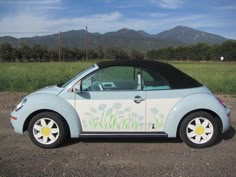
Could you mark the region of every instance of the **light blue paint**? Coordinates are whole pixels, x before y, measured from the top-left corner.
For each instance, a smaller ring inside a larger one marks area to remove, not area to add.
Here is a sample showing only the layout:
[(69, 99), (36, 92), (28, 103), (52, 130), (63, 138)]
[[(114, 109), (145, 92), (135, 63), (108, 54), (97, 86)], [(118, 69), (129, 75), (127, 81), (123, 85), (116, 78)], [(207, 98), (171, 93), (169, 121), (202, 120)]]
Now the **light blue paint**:
[(212, 93), (206, 88), (208, 87), (203, 86), (201, 87), (185, 89), (180, 89), (166, 90), (146, 91), (146, 98), (149, 99), (160, 99), (177, 98), (183, 98), (189, 95), (195, 94), (198, 93)]
[(94, 91), (90, 92), (84, 91), (78, 94), (77, 93), (76, 99), (82, 100), (84, 99), (89, 100), (87, 99), (94, 100), (128, 100), (134, 100), (135, 96), (142, 96), (140, 97), (145, 98), (145, 91)]
[[(73, 93), (68, 91), (72, 86), (84, 77), (99, 68), (96, 64), (90, 68), (79, 74), (67, 83), (64, 88), (60, 88), (56, 86), (47, 87), (39, 90), (27, 96), (27, 103), (18, 112), (14, 111), (10, 114), (18, 119), (16, 120), (10, 120), (14, 128), (15, 132), (23, 134), (23, 126), (25, 122), (29, 115), (36, 111), (44, 109), (54, 111), (58, 113), (64, 117), (67, 122), (69, 126), (71, 137), (79, 137), (82, 130), (79, 116), (75, 108), (75, 99), (82, 100), (129, 100), (133, 102), (135, 96), (140, 96), (146, 100), (151, 99), (157, 99), (180, 98), (180, 101), (172, 108), (167, 117), (166, 122), (164, 127), (164, 131), (168, 134), (169, 137), (176, 137), (177, 132), (177, 128), (179, 124), (182, 119), (188, 112), (193, 111), (199, 109), (207, 109), (212, 111), (216, 113), (220, 118), (222, 122), (223, 126), (222, 133), (229, 129), (230, 123), (230, 119), (226, 116), (229, 110), (225, 108), (218, 102), (213, 94), (205, 87), (186, 89), (167, 90), (121, 91), (108, 91), (86, 92), (82, 92), (78, 94)], [(69, 104), (66, 100), (71, 100), (73, 105)]]
[(167, 118), (164, 130), (168, 135), (168, 137), (176, 137), (177, 133), (177, 129), (180, 122), (184, 117), (186, 114), (192, 111), (202, 109), (210, 110), (216, 113), (219, 117), (222, 122), (223, 126), (223, 128), (222, 133), (229, 129), (230, 125), (230, 120), (227, 116), (227, 111), (217, 100), (214, 95), (206, 93), (199, 93), (197, 94), (193, 94), (185, 97), (178, 102), (169, 113), (168, 118)]
[(227, 111), (218, 101), (215, 97), (209, 90), (207, 87), (203, 86), (198, 88), (183, 89), (169, 90), (151, 91), (147, 91), (146, 94), (146, 99), (162, 99), (177, 98), (181, 98), (181, 100), (173, 106), (167, 117), (165, 125), (164, 130), (168, 135), (168, 137), (176, 137), (177, 133), (177, 129), (180, 122), (185, 115), (190, 112), (195, 110), (202, 109), (207, 109), (212, 111), (216, 113), (220, 118), (223, 124), (223, 128), (222, 132), (224, 132), (229, 129), (230, 124), (230, 120), (227, 116), (228, 109)]
[(62, 92), (64, 88), (58, 87), (55, 85), (51, 86), (48, 86), (38, 90), (30, 94), (29, 96), (31, 95), (38, 94), (42, 94), (40, 93), (47, 94), (52, 94), (57, 95), (61, 92)]
[(58, 113), (62, 116), (63, 116), (69, 126), (71, 137), (79, 137), (79, 135), (81, 131), (81, 125), (79, 117), (77, 113), (73, 107), (64, 99), (58, 96), (51, 94), (46, 94), (40, 93), (42, 94), (33, 94), (28, 96), (27, 98), (27, 102), (23, 108), (18, 111), (13, 111), (10, 116), (13, 116), (17, 118), (17, 120), (12, 120), (11, 118), (11, 122), (14, 128), (15, 132), (22, 134), (23, 132), (23, 126), (25, 121), (30, 115), (36, 111), (45, 109), (54, 111)]
[[(14, 128), (14, 132), (22, 134), (23, 132), (23, 128), (24, 124), (27, 119), (32, 113), (36, 111), (45, 109), (47, 110), (51, 110), (56, 112), (63, 116), (67, 122), (69, 126), (71, 137), (79, 137), (79, 135), (82, 129), (81, 130), (81, 125), (79, 117), (75, 109), (65, 100), (71, 100), (75, 101), (75, 94), (67, 91), (70, 88), (81, 79), (88, 74), (98, 69), (98, 66), (95, 64), (82, 72), (78, 74), (64, 85), (65, 87), (50, 86), (46, 87), (34, 92), (27, 96), (27, 102), (24, 106), (23, 108), (16, 112), (16, 110), (12, 111), (11, 116), (15, 117), (18, 119), (16, 120), (12, 120), (11, 118), (11, 123)], [(60, 95), (61, 96), (57, 96), (55, 95)]]

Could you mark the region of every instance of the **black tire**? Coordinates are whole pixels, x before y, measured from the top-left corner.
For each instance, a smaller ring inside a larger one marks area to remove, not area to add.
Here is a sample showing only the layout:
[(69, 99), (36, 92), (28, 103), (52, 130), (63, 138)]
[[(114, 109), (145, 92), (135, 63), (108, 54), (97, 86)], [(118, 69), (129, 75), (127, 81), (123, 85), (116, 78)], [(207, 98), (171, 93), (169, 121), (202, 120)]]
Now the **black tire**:
[(63, 118), (59, 114), (52, 112), (41, 112), (33, 117), (30, 121), (29, 123), (28, 130), (29, 136), (32, 142), (36, 145), (43, 148), (53, 148), (57, 147), (63, 143), (66, 139), (68, 135), (68, 129), (66, 123)]
[[(187, 115), (181, 123), (179, 131), (179, 134), (182, 140), (189, 146), (193, 148), (205, 148), (213, 145), (215, 142), (219, 134), (219, 126), (217, 120), (210, 114), (204, 111), (197, 111)], [(200, 125), (199, 123), (200, 120)]]

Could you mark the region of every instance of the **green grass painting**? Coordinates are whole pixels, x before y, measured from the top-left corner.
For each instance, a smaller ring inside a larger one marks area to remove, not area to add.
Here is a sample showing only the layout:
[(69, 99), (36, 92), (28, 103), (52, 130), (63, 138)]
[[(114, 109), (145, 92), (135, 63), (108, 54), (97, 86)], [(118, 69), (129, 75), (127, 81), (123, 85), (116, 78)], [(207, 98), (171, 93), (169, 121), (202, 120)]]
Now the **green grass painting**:
[(90, 128), (95, 129), (93, 128), (106, 129), (117, 129), (128, 130), (126, 129), (140, 130), (144, 129), (144, 116), (142, 115), (138, 115), (137, 113), (133, 112), (131, 107), (124, 107), (119, 103), (118, 102), (111, 105), (101, 104), (96, 107), (92, 107), (89, 111), (85, 113), (84, 117), (86, 117), (86, 119), (84, 119), (82, 123), (84, 128)]

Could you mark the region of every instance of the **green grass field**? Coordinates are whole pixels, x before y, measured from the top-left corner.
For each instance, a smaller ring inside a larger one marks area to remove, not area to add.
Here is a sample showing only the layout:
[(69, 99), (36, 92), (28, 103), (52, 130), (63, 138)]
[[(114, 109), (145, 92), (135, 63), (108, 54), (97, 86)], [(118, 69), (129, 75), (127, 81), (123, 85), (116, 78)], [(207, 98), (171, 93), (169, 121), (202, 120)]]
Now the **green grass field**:
[[(40, 88), (48, 85), (52, 85), (66, 81), (77, 73), (94, 63), (97, 61), (89, 61), (88, 63), (84, 62), (56, 63), (57, 62), (47, 63), (0, 63), (0, 91), (15, 91), (30, 92), (36, 90)], [(188, 62), (172, 62), (171, 64), (180, 69), (199, 81), (203, 84), (208, 86), (214, 93), (231, 94), (236, 94), (236, 63), (210, 63)]]

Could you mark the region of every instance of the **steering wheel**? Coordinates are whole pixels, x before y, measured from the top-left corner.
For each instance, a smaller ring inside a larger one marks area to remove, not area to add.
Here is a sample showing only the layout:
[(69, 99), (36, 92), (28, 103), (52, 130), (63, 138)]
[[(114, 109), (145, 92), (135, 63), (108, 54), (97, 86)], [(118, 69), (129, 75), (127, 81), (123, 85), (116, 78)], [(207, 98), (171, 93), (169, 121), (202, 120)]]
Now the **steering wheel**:
[(103, 89), (102, 84), (100, 82), (96, 81), (93, 83), (93, 88), (97, 91), (102, 91)]
[(98, 86), (101, 92), (103, 90), (103, 86), (102, 86), (101, 82), (97, 82), (98, 84)]

